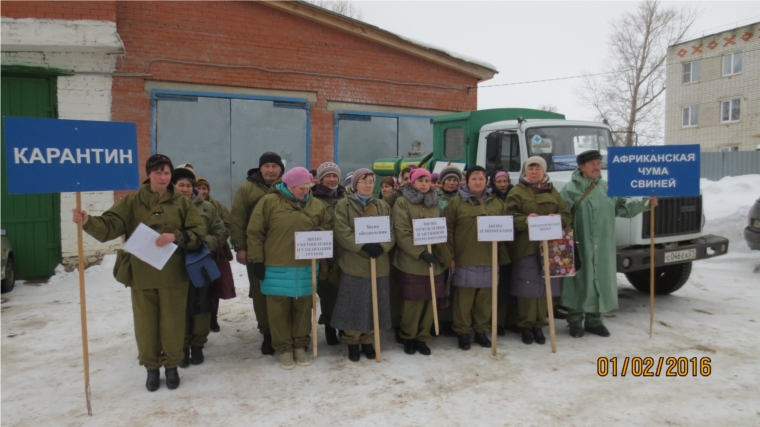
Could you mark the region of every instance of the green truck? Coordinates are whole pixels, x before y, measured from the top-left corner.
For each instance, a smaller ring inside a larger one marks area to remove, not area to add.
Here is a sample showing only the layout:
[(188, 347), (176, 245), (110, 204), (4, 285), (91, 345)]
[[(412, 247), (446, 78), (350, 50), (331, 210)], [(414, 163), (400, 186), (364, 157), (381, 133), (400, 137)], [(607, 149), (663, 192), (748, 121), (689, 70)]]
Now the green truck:
[[(597, 149), (604, 155), (603, 166), (605, 170), (607, 148), (613, 144), (613, 133), (607, 124), (595, 122), (566, 120), (564, 115), (540, 110), (502, 108), (456, 113), (435, 117), (433, 124), (433, 152), (422, 157), (377, 159), (372, 167), (379, 176), (397, 175), (406, 165), (415, 164), (435, 172), (450, 164), (467, 166), (477, 164), (485, 167), (489, 174), (496, 170), (508, 171), (512, 182), (517, 182), (523, 162), (533, 155), (542, 156), (547, 162), (547, 171), (558, 190), (570, 181), (572, 173), (577, 167), (575, 159), (582, 151)], [(714, 235), (703, 235), (704, 216), (701, 197), (661, 198), (655, 213), (655, 293), (669, 294), (678, 290), (687, 282), (692, 268), (692, 262), (727, 254), (729, 242), (726, 238)], [(639, 291), (649, 293), (650, 245), (650, 215), (646, 214), (629, 219), (616, 218), (617, 271), (625, 274), (631, 284)]]

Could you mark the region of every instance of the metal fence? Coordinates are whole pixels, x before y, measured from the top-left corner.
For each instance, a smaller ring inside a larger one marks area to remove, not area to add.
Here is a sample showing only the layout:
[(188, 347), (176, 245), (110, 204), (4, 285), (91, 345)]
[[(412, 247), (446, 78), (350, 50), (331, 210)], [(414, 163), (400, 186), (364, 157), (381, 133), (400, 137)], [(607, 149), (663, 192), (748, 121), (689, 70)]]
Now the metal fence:
[(760, 151), (736, 151), (732, 152), (701, 152), (701, 177), (716, 181), (727, 176), (735, 176), (753, 174), (760, 174)]

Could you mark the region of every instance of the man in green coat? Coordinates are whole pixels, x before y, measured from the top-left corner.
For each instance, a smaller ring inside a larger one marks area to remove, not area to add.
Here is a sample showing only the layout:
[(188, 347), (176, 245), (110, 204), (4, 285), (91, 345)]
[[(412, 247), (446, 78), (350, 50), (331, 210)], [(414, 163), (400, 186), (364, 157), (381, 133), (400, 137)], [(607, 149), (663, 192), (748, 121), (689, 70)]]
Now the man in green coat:
[(573, 215), (573, 228), (581, 263), (581, 267), (574, 277), (564, 278), (561, 302), (569, 311), (568, 320), (571, 337), (582, 337), (585, 331), (604, 337), (610, 336), (609, 332), (602, 322), (601, 314), (618, 309), (618, 300), (616, 266), (615, 217), (631, 218), (657, 205), (657, 198), (649, 198), (649, 205), (644, 201), (628, 201), (624, 198), (611, 197), (607, 196), (607, 183), (601, 176), (602, 155), (596, 150), (589, 150), (577, 156), (578, 169), (573, 173), (572, 180), (561, 190), (561, 196), (571, 208)]
[(247, 266), (247, 270), (249, 282), (249, 297), (253, 299), (253, 304), (259, 331), (265, 336), (260, 351), (265, 355), (274, 355), (274, 349), (272, 345), (267, 310), (266, 298), (261, 292), (261, 285), (247, 260), (248, 256), (247, 230), (255, 207), (261, 198), (271, 192), (273, 187), (280, 179), (284, 171), (284, 166), (279, 155), (272, 152), (266, 152), (259, 158), (259, 168), (249, 169), (247, 180), (239, 187), (234, 198), (229, 218), (231, 243), (237, 252), (236, 257), (238, 262)]

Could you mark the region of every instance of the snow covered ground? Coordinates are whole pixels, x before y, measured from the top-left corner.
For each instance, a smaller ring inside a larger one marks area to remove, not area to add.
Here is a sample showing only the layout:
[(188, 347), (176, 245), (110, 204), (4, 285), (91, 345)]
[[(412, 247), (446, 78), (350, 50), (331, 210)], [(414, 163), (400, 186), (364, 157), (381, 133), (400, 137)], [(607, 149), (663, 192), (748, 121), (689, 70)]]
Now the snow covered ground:
[[(383, 334), (383, 363), (347, 361), (345, 346), (327, 347), (320, 328), (319, 357), (309, 366), (284, 372), (272, 357), (259, 354), (260, 339), (248, 294), (244, 267), (234, 266), (238, 298), (222, 302), (220, 317), (221, 333), (212, 334), (205, 350), (206, 363), (180, 371), (181, 387), (171, 392), (164, 386), (153, 394), (144, 390), (145, 370), (137, 364), (129, 292), (112, 278), (113, 255), (86, 271), (93, 417), (87, 417), (84, 394), (77, 273), (60, 272), (47, 283), (34, 285), (17, 282), (15, 291), (2, 295), (2, 426), (45, 426), (302, 425), (319, 426), (352, 425), (446, 426), (493, 425), (545, 426), (558, 425), (672, 425), (677, 426), (760, 425), (760, 274), (752, 272), (760, 253), (749, 251), (741, 236), (749, 207), (760, 194), (760, 174), (702, 183), (707, 221), (705, 232), (728, 236), (732, 242), (728, 256), (696, 263), (689, 284), (671, 296), (657, 298), (654, 337), (649, 339), (649, 297), (634, 290), (622, 275), (618, 278), (620, 309), (604, 318), (613, 336), (570, 338), (563, 320), (557, 322), (558, 352), (552, 355), (550, 345), (523, 345), (515, 333), (499, 339), (496, 358), (486, 349), (458, 350), (455, 337), (442, 337), (431, 342), (432, 356), (405, 355), (390, 333)], [(711, 375), (678, 377), (659, 376), (635, 378), (632, 374), (601, 377), (597, 374), (597, 358), (619, 357), (619, 371), (624, 357), (665, 357), (710, 358)]]

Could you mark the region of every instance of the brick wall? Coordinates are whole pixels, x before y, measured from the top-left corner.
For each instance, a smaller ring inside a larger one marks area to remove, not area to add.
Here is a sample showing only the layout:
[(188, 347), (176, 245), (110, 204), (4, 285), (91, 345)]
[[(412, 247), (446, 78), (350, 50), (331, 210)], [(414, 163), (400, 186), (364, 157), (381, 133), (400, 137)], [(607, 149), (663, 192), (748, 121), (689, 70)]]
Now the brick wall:
[(0, 7), (2, 11), (2, 16), (14, 18), (64, 19), (69, 20), (98, 20), (116, 22), (116, 1), (2, 1)]
[[(372, 42), (254, 2), (118, 2), (117, 7), (117, 26), (128, 54), (117, 61), (117, 71), (124, 73), (143, 73), (151, 59), (170, 59), (221, 64), (256, 66), (279, 70), (295, 70), (305, 72), (460, 87), (477, 85), (476, 78)], [(311, 108), (311, 167), (333, 160), (333, 113), (327, 111), (327, 102), (332, 101), (449, 111), (463, 111), (477, 108), (477, 91), (442, 89), (423, 86), (404, 86), (374, 81), (363, 81), (321, 76), (310, 76), (287, 73), (274, 73), (251, 69), (229, 68), (157, 62), (151, 65), (148, 71), (150, 77), (118, 77), (113, 84), (113, 120), (137, 122), (141, 163), (150, 155), (150, 98), (143, 88), (145, 79), (164, 81), (269, 89), (316, 92), (318, 101)]]
[[(669, 48), (667, 60), (667, 78), (665, 144), (700, 144), (703, 151), (718, 151), (722, 147), (738, 147), (742, 151), (754, 151), (760, 144), (760, 22), (747, 26), (683, 43)], [(721, 123), (721, 100), (741, 99), (740, 121), (729, 123)], [(742, 51), (743, 62), (741, 73), (728, 76), (722, 75), (722, 61), (723, 55)], [(684, 64), (699, 60), (700, 76), (698, 82), (682, 83)], [(682, 108), (698, 105), (698, 124), (692, 127), (682, 127)]]

